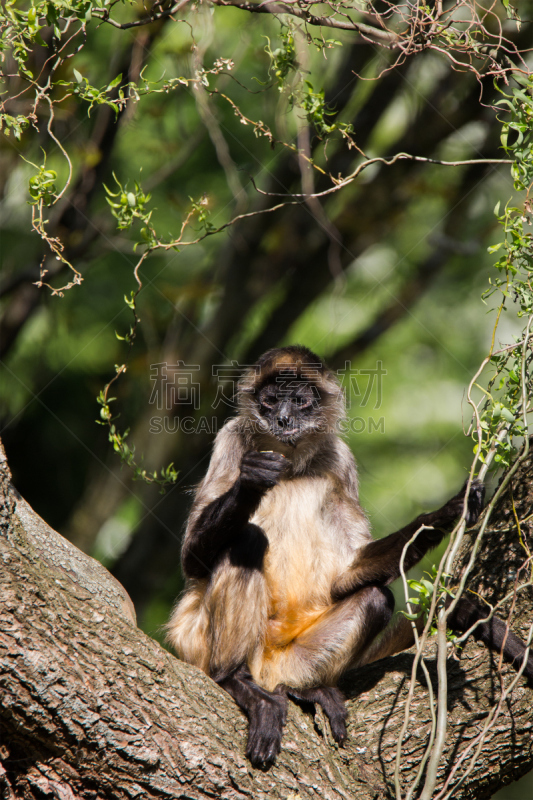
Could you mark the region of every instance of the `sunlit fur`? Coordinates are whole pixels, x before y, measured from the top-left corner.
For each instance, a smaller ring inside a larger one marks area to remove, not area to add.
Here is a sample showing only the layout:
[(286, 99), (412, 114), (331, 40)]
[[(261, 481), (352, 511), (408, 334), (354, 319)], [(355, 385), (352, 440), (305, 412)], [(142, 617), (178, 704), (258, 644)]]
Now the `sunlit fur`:
[[(321, 705), (328, 718), (333, 739), (341, 745), (347, 736), (345, 703), (335, 684), (346, 669), (366, 664), (407, 648), (413, 641), (412, 622), (399, 614), (391, 624), (394, 601), (388, 586), (400, 576), (400, 561), (407, 571), (440, 542), (463, 512), (469, 525), (475, 524), (483, 507), (484, 487), (478, 480), (465, 487), (436, 511), (424, 514), (382, 540), (372, 540), (366, 518), (359, 505), (355, 461), (336, 429), (345, 412), (341, 389), (333, 373), (305, 348), (291, 347), (267, 352), (244, 377), (239, 392), (240, 412), (218, 434), (207, 474), (197, 490), (184, 541), (182, 559), (188, 585), (168, 624), (168, 639), (182, 659), (201, 668), (232, 696), (250, 720), (246, 754), (255, 767), (272, 765), (280, 749), (288, 698)], [(455, 632), (467, 632), (477, 623), (474, 635), (519, 667), (525, 658), (525, 645), (497, 616), (485, 621), (486, 611), (464, 596), (450, 613), (449, 623)], [(524, 673), (533, 682), (533, 655), (529, 655)]]
[[(186, 539), (204, 508), (235, 484), (243, 454), (249, 449), (281, 452), (290, 462), (289, 469), (277, 485), (267, 491), (250, 521), (261, 528), (269, 539), (262, 572), (232, 567), (227, 556), (219, 562), (208, 581), (190, 580), (168, 624), (168, 639), (180, 657), (214, 676), (230, 672), (244, 662), (258, 684), (271, 691), (281, 682), (297, 688), (333, 683), (350, 664), (362, 660), (362, 646), (369, 643), (365, 627), (366, 597), (357, 595), (342, 603), (332, 602), (331, 585), (351, 564), (358, 549), (371, 540), (367, 520), (359, 504), (356, 466), (351, 452), (337, 434), (337, 426), (344, 413), (343, 393), (334, 375), (311, 352), (299, 347), (267, 352), (242, 381), (240, 389), (240, 413), (219, 431), (207, 475), (198, 489), (188, 525)], [(298, 378), (316, 382), (322, 400), (319, 408), (293, 445), (281, 442), (265, 427), (255, 397), (262, 384), (293, 369)]]

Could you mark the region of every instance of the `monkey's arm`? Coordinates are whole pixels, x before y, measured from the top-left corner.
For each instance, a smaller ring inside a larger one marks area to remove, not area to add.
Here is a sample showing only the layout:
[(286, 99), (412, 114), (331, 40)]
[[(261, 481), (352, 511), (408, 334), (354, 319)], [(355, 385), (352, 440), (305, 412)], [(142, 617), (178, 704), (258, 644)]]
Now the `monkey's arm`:
[[(422, 528), (415, 540), (407, 549), (404, 560), (404, 568), (406, 572), (417, 564), (427, 552), (439, 545), (463, 510), (465, 491), (465, 487), (437, 511), (421, 515), (408, 525), (396, 532), (379, 540), (374, 540), (360, 549), (351, 568), (337, 578), (332, 587), (332, 599), (339, 600), (367, 585), (375, 584), (388, 585), (400, 576), (400, 558), (406, 544), (418, 530)], [(468, 499), (466, 523), (469, 527), (475, 523), (482, 509), (484, 494), (484, 485), (474, 482), (471, 487)]]
[[(186, 534), (182, 551), (182, 563), (185, 574), (189, 577), (200, 579), (208, 577), (221, 556), (236, 540), (257, 508), (265, 492), (276, 484), (288, 461), (280, 453), (248, 451), (242, 455), (242, 451), (235, 453), (239, 472), (231, 487), (210, 502), (205, 499), (216, 494), (217, 487), (223, 488), (228, 482), (228, 476), (223, 474), (223, 463), (214, 452), (213, 462), (198, 495)], [(223, 454), (227, 462), (228, 452)]]

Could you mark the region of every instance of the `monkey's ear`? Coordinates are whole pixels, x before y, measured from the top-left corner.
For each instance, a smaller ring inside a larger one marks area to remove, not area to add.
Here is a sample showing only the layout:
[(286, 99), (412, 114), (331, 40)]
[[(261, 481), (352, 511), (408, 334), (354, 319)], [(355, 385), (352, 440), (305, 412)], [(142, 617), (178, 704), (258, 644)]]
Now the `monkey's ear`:
[(258, 370), (254, 367), (253, 367), (246, 370), (237, 383), (237, 396), (254, 395), (256, 392), (260, 377)]
[(253, 376), (245, 375), (238, 381), (237, 385), (236, 398), (239, 404), (247, 403), (256, 396), (257, 392), (253, 382)]

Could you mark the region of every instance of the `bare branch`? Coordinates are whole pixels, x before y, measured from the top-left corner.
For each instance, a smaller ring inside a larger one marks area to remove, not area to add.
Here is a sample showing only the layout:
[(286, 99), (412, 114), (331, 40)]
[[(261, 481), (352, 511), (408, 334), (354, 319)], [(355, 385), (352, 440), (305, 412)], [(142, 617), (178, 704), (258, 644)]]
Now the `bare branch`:
[(212, 0), (214, 5), (225, 7), (228, 6), (255, 13), (285, 14), (293, 16), (312, 26), (327, 27), (358, 32), (366, 39), (386, 47), (396, 46), (399, 38), (397, 34), (354, 21), (347, 17), (347, 23), (332, 16), (316, 16), (299, 6), (293, 5), (289, 2), (280, 2), (276, 0), (265, 0), (259, 4), (245, 1), (241, 2), (233, 0)]
[(120, 23), (110, 17), (110, 9), (99, 9), (95, 8), (91, 11), (93, 16), (100, 19), (104, 22), (109, 24), (116, 28), (123, 30), (131, 28), (144, 26), (160, 20), (168, 18), (177, 13), (190, 1), (188, 0), (180, 0), (180, 2), (176, 3), (169, 9), (163, 12), (157, 13), (141, 19), (126, 23)]

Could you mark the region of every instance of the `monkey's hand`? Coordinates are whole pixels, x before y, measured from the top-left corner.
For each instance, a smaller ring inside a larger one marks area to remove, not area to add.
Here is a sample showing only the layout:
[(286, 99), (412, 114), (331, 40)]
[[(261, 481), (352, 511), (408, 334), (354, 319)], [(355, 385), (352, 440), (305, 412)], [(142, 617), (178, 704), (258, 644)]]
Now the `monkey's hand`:
[[(477, 521), (483, 508), (485, 493), (485, 486), (480, 480), (473, 480), (471, 484), (470, 491), (468, 496), (466, 518), (466, 527), (472, 527)], [(449, 515), (452, 520), (462, 515), (464, 506), (465, 495), (467, 487), (467, 482), (462, 488), (443, 508), (449, 510)]]
[(244, 454), (241, 462), (240, 471), (240, 483), (243, 488), (255, 490), (263, 493), (277, 484), (283, 472), (287, 469), (289, 462), (287, 458), (279, 453), (270, 451), (262, 452), (251, 450)]

